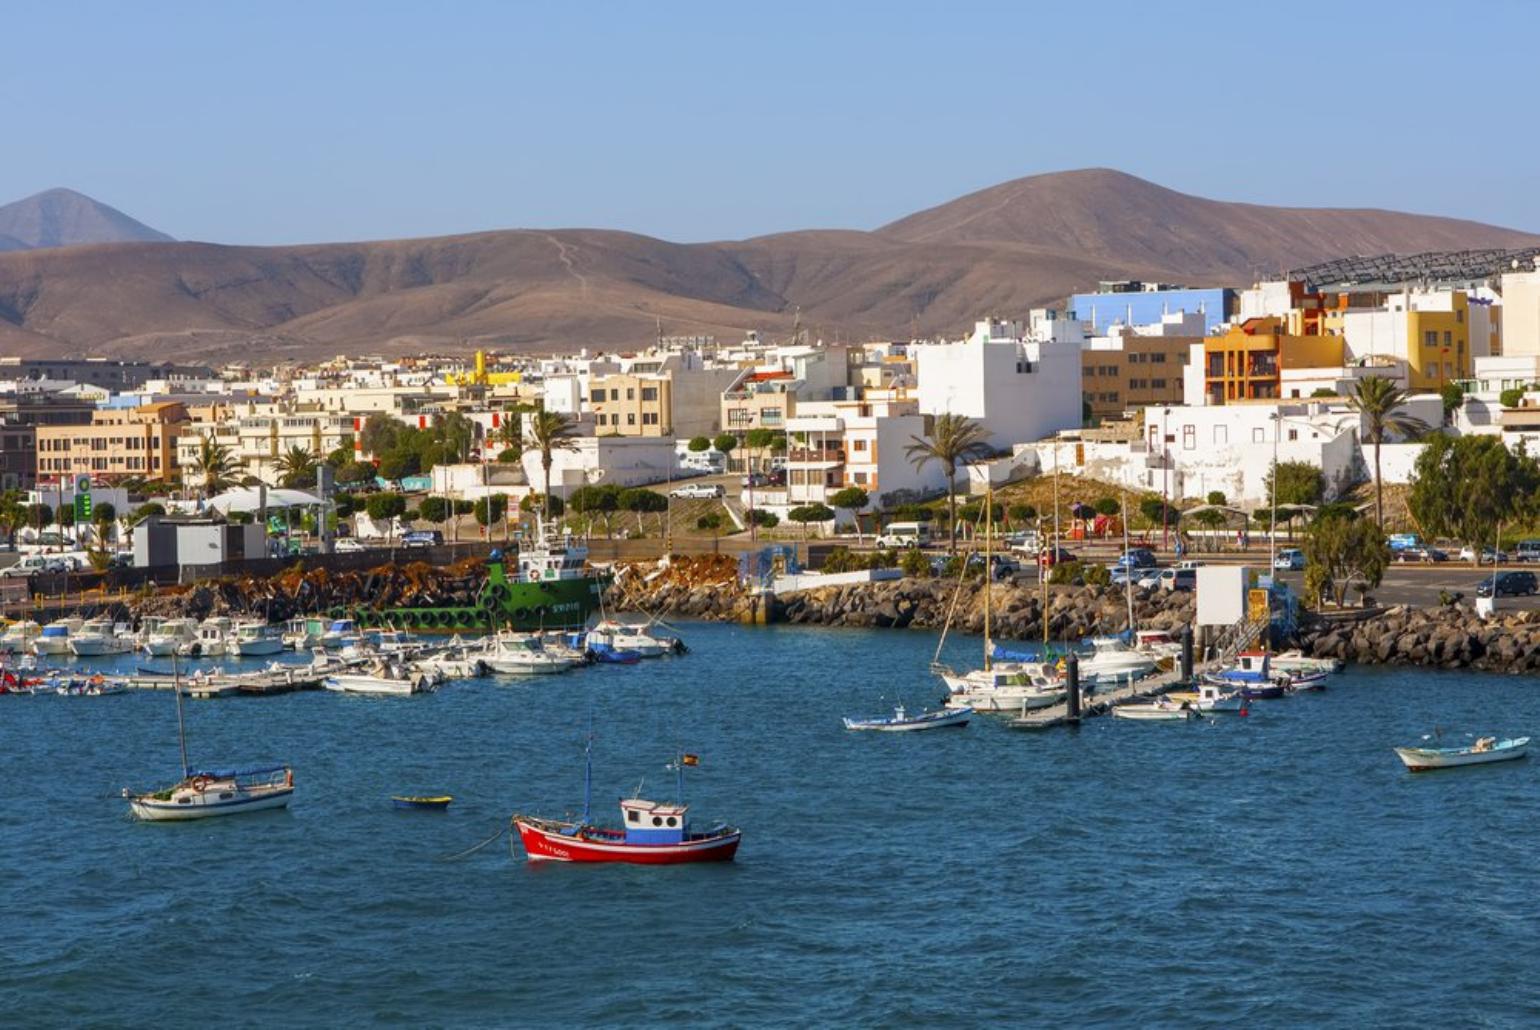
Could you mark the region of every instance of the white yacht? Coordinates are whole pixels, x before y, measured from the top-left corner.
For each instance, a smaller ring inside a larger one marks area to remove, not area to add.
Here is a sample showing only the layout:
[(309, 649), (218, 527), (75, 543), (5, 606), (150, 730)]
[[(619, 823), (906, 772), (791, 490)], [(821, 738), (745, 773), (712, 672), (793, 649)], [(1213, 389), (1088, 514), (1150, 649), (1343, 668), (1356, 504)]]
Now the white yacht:
[(77, 657), (97, 657), (126, 653), (134, 649), (131, 635), (120, 635), (112, 619), (100, 618), (85, 622), (78, 631), (69, 636), (69, 651)]
[(1064, 700), (1067, 691), (1064, 682), (1049, 664), (1031, 662), (995, 662), (986, 668), (959, 674), (943, 671), (939, 672), (950, 693), (946, 701), (947, 707), (954, 709), (967, 707), (980, 712), (1001, 712), (1016, 713), (1050, 706)]
[(69, 617), (52, 622), (44, 626), (32, 643), (32, 652), (39, 656), (61, 656), (70, 654), (69, 639), (72, 633), (81, 629), (84, 620), (77, 617)]
[(158, 625), (147, 625), (142, 634), (143, 642), (141, 646), (145, 653), (154, 657), (168, 657), (174, 655), (190, 655), (199, 641), (198, 625), (194, 620), (186, 618), (170, 618), (158, 621)]
[(235, 624), (233, 638), (227, 645), (227, 653), (244, 657), (266, 657), (281, 653), (285, 648), (283, 636), (262, 620), (241, 620)]
[(323, 682), (325, 689), (338, 692), (383, 695), (407, 695), (435, 690), (435, 677), (426, 672), (411, 670), (397, 663), (381, 659), (361, 668), (341, 670), (327, 677)]
[(500, 633), (488, 640), (485, 650), (471, 653), (494, 673), (510, 675), (545, 674), (562, 673), (583, 663), (580, 659), (547, 651), (533, 634)]
[(627, 624), (611, 619), (606, 619), (595, 625), (586, 635), (590, 647), (607, 647), (613, 650), (635, 652), (644, 657), (655, 657), (681, 650), (679, 638), (654, 632), (650, 625)]
[(17, 654), (30, 653), (32, 643), (40, 633), (42, 627), (33, 620), (20, 620), (9, 625), (0, 636), (0, 653)]
[(205, 657), (214, 657), (226, 655), (233, 640), (232, 621), (227, 617), (220, 616), (207, 618), (198, 625), (198, 653)]
[(357, 644), (361, 639), (361, 634), (355, 620), (346, 618), (332, 620), (318, 638), (317, 643), (328, 648), (341, 648), (351, 644)]
[(1132, 648), (1118, 636), (1092, 638), (1093, 653), (1079, 655), (1080, 682), (1084, 685), (1107, 686), (1139, 679), (1154, 672), (1156, 668), (1156, 658)]

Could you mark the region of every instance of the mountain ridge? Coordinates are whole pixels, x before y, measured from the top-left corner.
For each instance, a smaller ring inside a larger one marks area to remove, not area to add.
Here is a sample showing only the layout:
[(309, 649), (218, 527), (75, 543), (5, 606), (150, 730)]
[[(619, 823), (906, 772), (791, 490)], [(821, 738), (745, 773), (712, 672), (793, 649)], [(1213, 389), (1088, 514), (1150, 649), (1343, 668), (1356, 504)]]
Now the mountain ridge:
[(901, 218), (873, 231), (809, 229), (736, 240), (684, 244), (607, 229), (511, 229), (416, 239), (258, 247), (191, 242), (128, 242), (0, 252), (0, 348), (9, 352), (226, 359), (300, 359), (358, 350), (390, 354), (486, 347), (547, 350), (635, 348), (651, 340), (660, 321), (667, 333), (731, 336), (751, 328), (777, 334), (799, 320), (825, 337), (898, 338), (964, 330), (977, 316), (1019, 314), (1116, 277), (1241, 286), (1257, 275), (1355, 253), (1521, 246), (1540, 241), (1534, 234), (1453, 219), (1367, 210), (1280, 208), (1206, 200), (1107, 169), (1016, 179)]
[(49, 248), (120, 242), (170, 242), (173, 238), (128, 216), (121, 211), (74, 190), (58, 187), (0, 206), (0, 251)]

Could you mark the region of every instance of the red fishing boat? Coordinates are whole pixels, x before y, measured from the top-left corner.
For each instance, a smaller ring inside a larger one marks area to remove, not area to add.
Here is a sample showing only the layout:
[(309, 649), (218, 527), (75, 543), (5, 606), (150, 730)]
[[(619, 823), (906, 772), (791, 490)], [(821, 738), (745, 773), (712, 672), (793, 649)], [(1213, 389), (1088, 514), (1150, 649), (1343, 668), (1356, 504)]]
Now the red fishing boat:
[(512, 817), (529, 859), (577, 862), (620, 862), (640, 864), (671, 864), (732, 860), (740, 843), (741, 830), (723, 824), (701, 833), (692, 831), (688, 818), (688, 806), (683, 801), (683, 767), (698, 764), (697, 756), (680, 754), (672, 765), (678, 776), (678, 798), (674, 803), (650, 801), (637, 797), (621, 799), (622, 825), (618, 828), (597, 826), (590, 822), (591, 780), (591, 734), (586, 768), (584, 809), (581, 818), (573, 822), (518, 815)]

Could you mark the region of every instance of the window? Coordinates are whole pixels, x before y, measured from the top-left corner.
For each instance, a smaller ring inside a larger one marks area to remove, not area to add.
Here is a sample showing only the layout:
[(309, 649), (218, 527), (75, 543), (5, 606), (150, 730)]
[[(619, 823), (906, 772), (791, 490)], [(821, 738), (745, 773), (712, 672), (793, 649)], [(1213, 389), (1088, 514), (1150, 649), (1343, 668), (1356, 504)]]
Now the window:
[(1266, 442), (1265, 437), (1265, 430), (1261, 427), (1255, 427), (1252, 431), (1252, 442), (1257, 443), (1262, 443)]
[(1457, 323), (1463, 323), (1464, 310), (1456, 310), (1456, 317)]
[(1288, 439), (1291, 441), (1298, 441), (1298, 429), (1290, 429), (1288, 435)]
[(1164, 378), (1155, 378), (1150, 381), (1152, 389), (1165, 389), (1167, 386), (1167, 380)]
[(1222, 425), (1215, 425), (1213, 428), (1213, 443), (1217, 445), (1228, 445), (1228, 426)]
[(867, 474), (864, 472), (855, 472), (853, 475), (854, 482), (859, 485), (865, 485), (867, 481)]
[(626, 400), (635, 400), (635, 388), (626, 388)]
[(593, 389), (591, 393), (592, 402), (601, 403), (606, 400), (606, 391), (603, 389)]
[(635, 413), (628, 413), (626, 417), (627, 421), (627, 425), (636, 425), (636, 417)]
[(644, 425), (659, 425), (659, 415), (655, 412), (643, 413), (642, 420)]
[(1167, 355), (1162, 352), (1156, 352), (1149, 355), (1149, 360), (1153, 363), (1165, 363)]
[(1433, 347), (1437, 346), (1437, 332), (1434, 330), (1427, 330), (1424, 334), (1424, 345), (1428, 347)]
[(642, 401), (658, 401), (658, 389), (655, 387), (644, 387), (642, 390)]
[(639, 813), (635, 810), (629, 810), (627, 814), (628, 821), (633, 822), (639, 822)]
[(1196, 427), (1192, 425), (1184, 425), (1182, 431), (1182, 445), (1184, 450), (1192, 450), (1196, 449)]
[(1451, 331), (1445, 330), (1443, 333), (1443, 345), (1447, 348), (1452, 345), (1452, 335)]

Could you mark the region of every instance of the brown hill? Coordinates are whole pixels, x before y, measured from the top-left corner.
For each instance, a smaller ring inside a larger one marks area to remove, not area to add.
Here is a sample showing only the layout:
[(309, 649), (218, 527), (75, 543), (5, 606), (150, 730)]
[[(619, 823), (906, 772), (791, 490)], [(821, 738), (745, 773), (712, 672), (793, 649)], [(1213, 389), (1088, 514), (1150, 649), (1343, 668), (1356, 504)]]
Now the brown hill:
[(43, 248), (98, 243), (147, 241), (168, 241), (172, 238), (133, 219), (118, 210), (73, 190), (57, 187), (0, 207), (0, 249)]
[(398, 353), (473, 347), (552, 349), (636, 347), (651, 339), (659, 319), (669, 333), (709, 333), (729, 339), (749, 328), (784, 332), (797, 316), (823, 336), (898, 336), (960, 330), (982, 314), (1017, 314), (1109, 277), (1138, 276), (1201, 282), (1244, 283), (1255, 269), (1276, 269), (1353, 253), (1522, 245), (1534, 237), (1473, 223), (1384, 212), (1309, 211), (1217, 203), (1176, 193), (1118, 173), (1086, 172), (1034, 177), (963, 198), (872, 232), (808, 231), (730, 242), (683, 245), (632, 234), (597, 230), (518, 230), (415, 240), (261, 248), (191, 243), (137, 243), (0, 253), (0, 353), (85, 353), (269, 360), (358, 351)]

